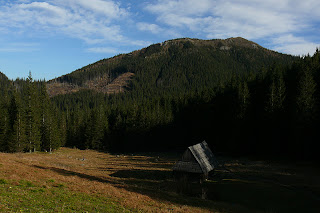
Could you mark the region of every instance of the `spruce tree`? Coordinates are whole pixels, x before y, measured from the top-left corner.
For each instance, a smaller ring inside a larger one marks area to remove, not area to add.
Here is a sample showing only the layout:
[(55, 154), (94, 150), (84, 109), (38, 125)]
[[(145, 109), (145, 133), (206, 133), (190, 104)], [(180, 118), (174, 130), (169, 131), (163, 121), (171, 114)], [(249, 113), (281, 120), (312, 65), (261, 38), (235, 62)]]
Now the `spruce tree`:
[(59, 135), (57, 129), (57, 123), (53, 113), (53, 108), (49, 97), (47, 91), (45, 82), (42, 82), (41, 87), (39, 99), (40, 101), (41, 126), (40, 131), (41, 129), (41, 148), (45, 151), (53, 152), (52, 151), (52, 150), (58, 148), (60, 145), (59, 139)]
[(269, 91), (269, 95), (268, 104), (266, 110), (271, 113), (273, 113), (275, 111), (276, 107), (277, 98), (276, 97), (276, 88), (275, 81), (273, 80), (270, 86)]
[(17, 105), (17, 110), (16, 121), (13, 128), (14, 130), (15, 136), (14, 140), (16, 145), (16, 151), (19, 152), (23, 151), (25, 148), (26, 144), (25, 125), (25, 119), (23, 111), (22, 100), (20, 94), (21, 93), (16, 92), (14, 93), (15, 97), (15, 101)]
[(247, 83), (247, 82), (243, 81), (245, 82), (240, 82), (238, 88), (238, 96), (239, 110), (238, 117), (241, 119), (245, 118), (249, 104), (250, 93), (249, 90)]
[(57, 114), (59, 113), (57, 124), (57, 128), (58, 132), (57, 132), (60, 146), (64, 146), (66, 143), (67, 131), (67, 127), (66, 116), (64, 112), (60, 112), (56, 109), (55, 108), (54, 113)]
[(102, 107), (97, 107), (97, 109), (91, 110), (91, 112), (89, 118), (87, 122), (85, 136), (86, 139), (85, 144), (85, 148), (100, 149), (102, 148), (102, 142), (103, 140), (106, 127), (105, 125), (106, 121), (106, 119), (104, 115), (104, 112)]
[(305, 68), (305, 69), (299, 83), (297, 100), (298, 112), (299, 113), (303, 120), (309, 120), (313, 117), (316, 110), (316, 101), (315, 97), (316, 87), (316, 82), (315, 82), (311, 71), (307, 68)]
[(7, 139), (5, 147), (7, 147), (5, 149), (9, 152), (16, 152), (18, 149), (16, 138), (16, 123), (18, 119), (18, 111), (19, 111), (15, 93), (11, 95), (9, 106), (8, 109), (8, 122), (7, 135)]
[(6, 150), (7, 146), (7, 136), (9, 123), (9, 119), (7, 103), (7, 97), (6, 92), (2, 97), (0, 101), (0, 151), (8, 151)]
[(277, 96), (277, 109), (282, 109), (284, 108), (284, 104), (286, 96), (286, 88), (282, 73), (279, 73), (279, 77), (277, 79), (277, 94), (276, 92)]
[(269, 89), (269, 98), (267, 107), (267, 111), (271, 113), (278, 112), (284, 108), (284, 104), (286, 96), (286, 88), (282, 73), (277, 73), (275, 77), (273, 77), (272, 82)]
[(26, 130), (25, 128), (26, 134), (26, 143), (27, 143), (26, 147), (29, 152), (35, 151), (40, 149), (41, 140), (39, 124), (39, 107), (37, 97), (37, 92), (36, 88), (35, 83), (32, 78), (31, 71), (27, 79), (27, 85), (25, 99), (25, 112)]

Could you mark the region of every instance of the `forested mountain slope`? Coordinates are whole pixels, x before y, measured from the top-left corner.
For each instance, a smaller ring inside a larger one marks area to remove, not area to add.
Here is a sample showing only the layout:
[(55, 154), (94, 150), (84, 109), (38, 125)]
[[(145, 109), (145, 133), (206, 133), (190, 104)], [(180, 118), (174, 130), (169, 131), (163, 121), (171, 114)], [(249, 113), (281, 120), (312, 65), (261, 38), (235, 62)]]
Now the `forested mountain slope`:
[(182, 149), (205, 139), (213, 150), (238, 155), (269, 155), (315, 159), (317, 155), (316, 149), (320, 136), (318, 129), (320, 122), (319, 110), (320, 106), (320, 54), (317, 49), (313, 56), (295, 57), (271, 51), (242, 38), (231, 38), (223, 40), (178, 39), (152, 45), (144, 49), (102, 60), (61, 77), (47, 82), (47, 89), (44, 82), (33, 82), (31, 75), (25, 80), (7, 81), (5, 77), (0, 78), (2, 97), (0, 101), (0, 146), (2, 151), (18, 151), (51, 150), (63, 145), (85, 149), (94, 149), (120, 152), (173, 150)]
[[(169, 150), (185, 147), (205, 139), (212, 145), (216, 146), (220, 151), (237, 152), (244, 150), (248, 153), (256, 152), (256, 147), (250, 147), (259, 131), (251, 129), (252, 133), (244, 134), (249, 129), (256, 126), (251, 126), (252, 122), (262, 126), (265, 121), (259, 119), (264, 116), (269, 108), (269, 87), (276, 78), (283, 79), (284, 73), (291, 69), (292, 63), (300, 61), (300, 58), (282, 54), (271, 51), (243, 38), (231, 38), (223, 40), (176, 39), (153, 45), (138, 51), (103, 60), (49, 82), (49, 88), (58, 84), (77, 88), (75, 93), (55, 96), (52, 100), (61, 112), (62, 119), (67, 127), (64, 134), (66, 145), (73, 147), (128, 151), (155, 150)], [(103, 89), (103, 85), (107, 86), (123, 75), (130, 75), (126, 80), (127, 84), (123, 83), (116, 95), (110, 95), (107, 89)], [(98, 85), (93, 91), (91, 85)]]
[(50, 96), (54, 96), (60, 94), (72, 93), (84, 88), (91, 89), (108, 94), (122, 92), (134, 89), (148, 88), (150, 90), (156, 89), (157, 91), (166, 90), (192, 90), (202, 88), (224, 88), (230, 81), (247, 76), (253, 76), (258, 72), (263, 72), (263, 69), (275, 63), (287, 64), (293, 61), (294, 57), (277, 53), (266, 49), (253, 42), (240, 38), (232, 38), (224, 40), (204, 40), (184, 38), (166, 41), (162, 43), (152, 45), (146, 48), (127, 54), (119, 55), (112, 58), (102, 60), (82, 68), (62, 77), (49, 81), (48, 88)]
[(1, 72), (0, 73), (0, 79), (1, 83), (3, 81), (8, 81), (9, 80), (6, 75)]

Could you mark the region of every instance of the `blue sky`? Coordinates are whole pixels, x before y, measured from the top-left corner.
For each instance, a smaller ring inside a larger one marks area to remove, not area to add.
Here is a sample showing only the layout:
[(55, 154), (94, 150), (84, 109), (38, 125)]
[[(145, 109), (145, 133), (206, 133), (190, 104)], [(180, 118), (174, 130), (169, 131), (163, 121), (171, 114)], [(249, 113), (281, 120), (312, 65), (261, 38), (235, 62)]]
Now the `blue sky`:
[(284, 53), (298, 55), (313, 54), (316, 48), (320, 46), (320, 0), (314, 0), (190, 0), (142, 0), (138, 1), (130, 0), (49, 0), (45, 1), (17, 0), (0, 0), (0, 71), (4, 73), (11, 79), (27, 77), (30, 70), (35, 79), (44, 79), (48, 80), (71, 72), (84, 66), (104, 58), (108, 58), (121, 53), (127, 53), (165, 40), (183, 37), (210, 39), (236, 37), (240, 36), (258, 43), (264, 47)]

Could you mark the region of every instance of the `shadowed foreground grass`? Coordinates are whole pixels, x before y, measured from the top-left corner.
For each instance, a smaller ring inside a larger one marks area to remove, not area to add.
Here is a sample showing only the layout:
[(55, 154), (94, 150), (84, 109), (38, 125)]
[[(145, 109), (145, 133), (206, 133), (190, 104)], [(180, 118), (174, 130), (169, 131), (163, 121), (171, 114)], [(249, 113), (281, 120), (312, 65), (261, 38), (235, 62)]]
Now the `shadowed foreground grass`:
[[(179, 159), (180, 155), (164, 153), (143, 153), (127, 155), (114, 155), (88, 150), (80, 150), (63, 148), (52, 154), (44, 153), (24, 153), (10, 154), (0, 153), (0, 211), (5, 212), (110, 212), (243, 212), (260, 212), (264, 213), (289, 212), (320, 212), (320, 174), (319, 169), (309, 164), (281, 163), (240, 159), (218, 158), (225, 166), (218, 169), (211, 180), (202, 185), (196, 183), (186, 184), (173, 182), (171, 169), (175, 161)], [(206, 191), (207, 199), (203, 200), (201, 196), (203, 191)]]

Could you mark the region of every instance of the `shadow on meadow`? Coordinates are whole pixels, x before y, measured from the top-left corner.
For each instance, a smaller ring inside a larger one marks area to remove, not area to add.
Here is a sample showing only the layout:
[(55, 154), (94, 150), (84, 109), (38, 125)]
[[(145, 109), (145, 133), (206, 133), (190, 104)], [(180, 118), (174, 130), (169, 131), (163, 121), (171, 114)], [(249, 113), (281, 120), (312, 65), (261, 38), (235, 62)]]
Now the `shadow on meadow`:
[[(81, 173), (53, 167), (48, 167), (34, 166), (38, 168), (50, 170), (66, 176), (77, 176), (85, 179), (114, 185), (116, 187), (120, 187), (130, 191), (146, 195), (160, 201), (166, 201), (177, 204), (197, 207), (224, 212), (320, 212), (320, 186), (319, 182), (308, 181), (304, 179), (303, 175), (292, 172), (283, 172), (283, 168), (276, 168), (264, 165), (263, 163), (246, 163), (242, 164), (235, 163), (227, 165), (223, 168), (217, 169), (215, 175), (208, 181), (203, 184), (178, 182), (173, 181), (171, 169), (171, 165), (164, 166), (162, 163), (150, 164), (146, 163), (151, 159), (144, 160), (140, 160), (140, 164), (144, 165), (138, 169), (110, 168), (111, 174), (101, 177)], [(202, 199), (203, 193), (205, 193), (206, 200)], [(120, 164), (124, 162), (119, 161)]]
[(93, 181), (97, 181), (103, 183), (112, 184), (116, 183), (115, 182), (107, 180), (107, 179), (90, 175), (82, 173), (72, 171), (64, 169), (53, 167), (46, 167), (42, 166), (34, 165), (34, 167), (39, 169), (50, 170), (55, 172), (61, 175), (68, 176), (77, 176), (81, 178)]
[(131, 179), (143, 180), (152, 181), (160, 181), (167, 180), (172, 178), (172, 172), (167, 170), (150, 170), (144, 169), (146, 170), (140, 169), (136, 170), (120, 170), (116, 172), (111, 175), (113, 177)]
[[(286, 179), (285, 175), (275, 175), (267, 177), (258, 176), (256, 173), (251, 174), (247, 171), (243, 172), (223, 174), (223, 178), (218, 176), (222, 174), (218, 174), (204, 184), (192, 183), (174, 182), (170, 177), (169, 172), (159, 172), (157, 177), (156, 172), (144, 171), (126, 171), (114, 173), (114, 176), (122, 178), (128, 186), (128, 190), (145, 194), (154, 198), (162, 200), (166, 200), (184, 205), (190, 205), (203, 208), (212, 209), (229, 212), (313, 212), (320, 212), (319, 199), (319, 188), (310, 189), (306, 186), (302, 187), (303, 183), (296, 182), (296, 185), (285, 185)], [(200, 199), (205, 191), (206, 200)], [(287, 181), (293, 183), (292, 179), (290, 176)], [(160, 179), (165, 176), (168, 179)]]

